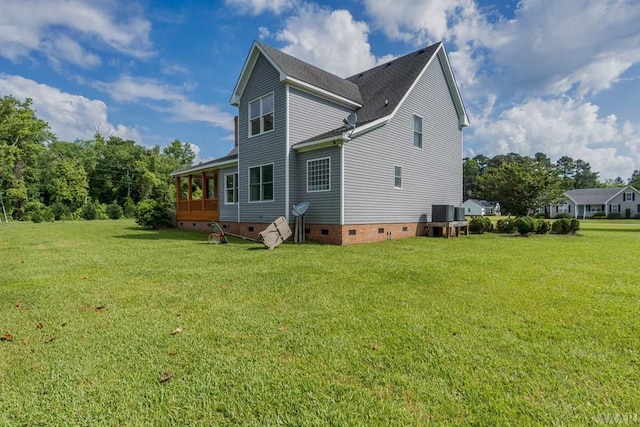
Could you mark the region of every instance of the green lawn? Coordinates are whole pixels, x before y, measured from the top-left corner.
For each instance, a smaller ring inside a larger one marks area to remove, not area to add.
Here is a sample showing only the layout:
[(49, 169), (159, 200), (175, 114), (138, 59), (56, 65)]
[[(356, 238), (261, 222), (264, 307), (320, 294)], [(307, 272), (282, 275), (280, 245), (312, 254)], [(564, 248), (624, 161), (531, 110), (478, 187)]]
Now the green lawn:
[(265, 425), (377, 425), (468, 424), (486, 425), (579, 424), (640, 419), (638, 396), (640, 364), (640, 267), (640, 221), (583, 221), (580, 236), (535, 236), (526, 238), (493, 234), (453, 238), (417, 238), (345, 247), (285, 244), (270, 252), (258, 244), (235, 239), (229, 245), (208, 245), (205, 234), (173, 230), (149, 231), (139, 229), (132, 221), (110, 221), (0, 224), (0, 425)]

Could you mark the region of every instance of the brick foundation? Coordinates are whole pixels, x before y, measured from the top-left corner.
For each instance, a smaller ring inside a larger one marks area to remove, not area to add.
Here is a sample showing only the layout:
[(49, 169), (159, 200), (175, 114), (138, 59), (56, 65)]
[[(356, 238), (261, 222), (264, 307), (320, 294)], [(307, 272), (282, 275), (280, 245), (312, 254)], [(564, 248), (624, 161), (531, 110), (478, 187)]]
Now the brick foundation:
[[(306, 224), (306, 239), (319, 243), (339, 245), (344, 245), (375, 242), (387, 240), (393, 240), (418, 236), (425, 236), (425, 222), (417, 223), (398, 223), (341, 225)], [(242, 236), (252, 239), (257, 239), (259, 233), (267, 227), (269, 223), (242, 223), (217, 221), (224, 232)], [(211, 232), (210, 221), (190, 221), (177, 221), (177, 228), (194, 231)], [(294, 223), (290, 222), (290, 226), (293, 232)]]

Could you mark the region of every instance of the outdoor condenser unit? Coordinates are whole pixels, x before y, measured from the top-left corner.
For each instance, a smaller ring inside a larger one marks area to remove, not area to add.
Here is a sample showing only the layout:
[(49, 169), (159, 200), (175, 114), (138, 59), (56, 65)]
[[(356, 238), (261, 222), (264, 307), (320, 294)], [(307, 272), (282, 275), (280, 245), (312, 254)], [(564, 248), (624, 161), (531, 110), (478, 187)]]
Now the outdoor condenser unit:
[(450, 222), (454, 221), (455, 217), (455, 207), (452, 205), (432, 205), (432, 222)]
[(455, 221), (464, 221), (465, 219), (465, 208), (463, 207), (455, 207)]

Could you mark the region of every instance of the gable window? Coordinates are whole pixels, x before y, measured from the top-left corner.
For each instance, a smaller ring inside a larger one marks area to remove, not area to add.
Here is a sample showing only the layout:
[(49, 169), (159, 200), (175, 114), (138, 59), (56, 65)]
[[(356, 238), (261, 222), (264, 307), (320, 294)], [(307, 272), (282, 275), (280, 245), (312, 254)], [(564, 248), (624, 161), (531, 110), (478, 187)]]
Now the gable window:
[(402, 167), (398, 166), (395, 166), (394, 181), (394, 188), (398, 189), (402, 188)]
[(250, 124), (249, 128), (250, 136), (254, 136), (273, 130), (274, 126), (274, 94), (270, 94), (255, 100), (249, 103), (249, 114)]
[(237, 203), (238, 193), (238, 173), (233, 173), (231, 174), (225, 174), (225, 204), (233, 204)]
[(422, 118), (418, 116), (414, 115), (413, 118), (414, 125), (413, 140), (413, 146), (417, 148), (422, 148)]
[(268, 164), (249, 168), (249, 202), (269, 201), (273, 201), (273, 164)]
[(328, 191), (330, 190), (330, 158), (326, 158), (316, 159), (307, 161), (307, 192)]
[(631, 192), (627, 192), (623, 194), (623, 201), (634, 201), (635, 199), (635, 193)]

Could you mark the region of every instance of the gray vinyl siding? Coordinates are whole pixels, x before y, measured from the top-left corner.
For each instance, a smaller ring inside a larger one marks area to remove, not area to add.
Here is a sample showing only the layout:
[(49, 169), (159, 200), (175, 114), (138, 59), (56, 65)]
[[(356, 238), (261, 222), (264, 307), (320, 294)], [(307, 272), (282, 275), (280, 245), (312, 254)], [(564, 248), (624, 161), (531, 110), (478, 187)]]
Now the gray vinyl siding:
[[(298, 163), (297, 174), (300, 178), (297, 182), (296, 188), (300, 198), (292, 201), (293, 204), (304, 202), (309, 202), (309, 208), (305, 216), (305, 221), (310, 224), (340, 224), (340, 148), (336, 147), (329, 147), (321, 149), (298, 154)], [(329, 157), (330, 161), (330, 191), (307, 192), (307, 161)]]
[[(344, 120), (353, 110), (339, 105), (292, 87), (289, 87), (289, 143), (292, 145), (342, 126)], [(306, 160), (301, 161), (295, 152), (291, 152), (290, 160), (291, 204), (305, 200), (306, 181)], [(333, 219), (325, 224), (333, 224)], [(337, 194), (337, 203), (339, 203), (339, 194)], [(332, 158), (332, 174), (334, 164)], [(298, 182), (303, 182), (299, 185), (294, 184)], [(300, 171), (304, 172), (301, 176)]]
[[(345, 144), (345, 224), (356, 224), (398, 222), (411, 222), (431, 220), (431, 204), (442, 204), (460, 206), (462, 199), (462, 135), (456, 110), (438, 58), (436, 56), (396, 114), (386, 125), (371, 131)], [(422, 117), (423, 149), (413, 147), (413, 115)], [(394, 188), (394, 166), (402, 167), (402, 189)]]
[[(286, 168), (286, 94), (284, 85), (279, 81), (279, 73), (261, 54), (257, 60), (251, 75), (242, 95), (239, 107), (239, 186), (240, 222), (247, 222), (268, 223), (286, 214), (285, 180)], [(249, 123), (248, 114), (248, 103), (272, 92), (274, 93), (274, 131), (248, 138)], [(262, 202), (249, 202), (248, 194), (249, 176), (249, 168), (273, 163), (274, 183), (274, 200)]]
[(237, 167), (233, 166), (235, 167), (225, 168), (220, 170), (219, 198), (220, 216), (220, 221), (237, 221), (238, 217), (238, 204), (225, 204), (226, 196), (226, 184), (225, 175), (235, 173), (237, 173)]

